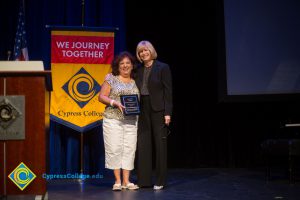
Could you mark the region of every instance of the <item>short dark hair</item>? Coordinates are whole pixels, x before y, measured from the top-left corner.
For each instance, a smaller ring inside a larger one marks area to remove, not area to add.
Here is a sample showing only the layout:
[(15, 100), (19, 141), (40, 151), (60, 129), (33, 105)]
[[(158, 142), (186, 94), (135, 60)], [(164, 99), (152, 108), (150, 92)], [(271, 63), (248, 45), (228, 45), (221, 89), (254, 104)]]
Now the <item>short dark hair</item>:
[(131, 72), (131, 78), (135, 78), (137, 68), (137, 64), (135, 63), (137, 63), (135, 58), (131, 53), (127, 51), (124, 51), (120, 53), (116, 56), (115, 57), (112, 62), (112, 73), (115, 77), (116, 76), (120, 74), (119, 69), (119, 64), (123, 59), (127, 57), (131, 62), (133, 66), (133, 68)]

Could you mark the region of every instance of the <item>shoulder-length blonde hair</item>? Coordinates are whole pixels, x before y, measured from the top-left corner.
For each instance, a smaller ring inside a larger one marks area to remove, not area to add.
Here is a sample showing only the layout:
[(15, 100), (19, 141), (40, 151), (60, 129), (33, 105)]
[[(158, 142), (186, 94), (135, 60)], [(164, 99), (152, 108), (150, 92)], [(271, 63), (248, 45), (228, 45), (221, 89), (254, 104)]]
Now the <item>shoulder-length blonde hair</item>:
[(146, 48), (147, 49), (150, 51), (151, 55), (151, 59), (153, 59), (153, 60), (157, 58), (157, 53), (155, 49), (151, 43), (149, 41), (143, 40), (144, 41), (140, 41), (137, 46), (136, 51), (136, 56), (138, 60), (142, 63), (143, 62), (140, 57), (139, 54), (142, 50)]

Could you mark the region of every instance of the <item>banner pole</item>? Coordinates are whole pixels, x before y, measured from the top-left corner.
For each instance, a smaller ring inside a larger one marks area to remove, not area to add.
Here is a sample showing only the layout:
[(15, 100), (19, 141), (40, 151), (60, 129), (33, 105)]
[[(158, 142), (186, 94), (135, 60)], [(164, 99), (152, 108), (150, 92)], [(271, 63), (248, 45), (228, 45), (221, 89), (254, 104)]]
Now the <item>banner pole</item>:
[(82, 131), (80, 134), (80, 178), (77, 180), (81, 183), (83, 183), (84, 179), (83, 177), (84, 169), (84, 145), (83, 138), (84, 140), (83, 133)]
[[(82, 177), (84, 170), (84, 147), (83, 138), (84, 140), (83, 135), (83, 133), (81, 133), (80, 140), (80, 159), (81, 163), (80, 166), (81, 166), (80, 173), (81, 171), (81, 175)], [(85, 9), (85, 0), (82, 0), (82, 9), (81, 24), (83, 28), (84, 25)], [(80, 180), (80, 183), (82, 183), (83, 179), (81, 176)]]
[(82, 7), (82, 17), (81, 15), (82, 19), (81, 17), (81, 22), (82, 28), (84, 26), (84, 22), (85, 8), (85, 0), (82, 0), (82, 5), (81, 3)]

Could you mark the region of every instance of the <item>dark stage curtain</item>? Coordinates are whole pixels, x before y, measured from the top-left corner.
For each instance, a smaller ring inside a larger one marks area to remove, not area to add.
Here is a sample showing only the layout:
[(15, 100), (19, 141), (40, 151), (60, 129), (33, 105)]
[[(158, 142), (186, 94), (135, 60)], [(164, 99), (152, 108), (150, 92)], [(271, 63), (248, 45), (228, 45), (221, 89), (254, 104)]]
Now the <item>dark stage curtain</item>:
[[(26, 0), (25, 1), (25, 14), (27, 37), (29, 56), (29, 60), (43, 60), (45, 69), (50, 69), (50, 35), (49, 30), (45, 25), (56, 26), (77, 26), (98, 27), (112, 27), (120, 29), (116, 32), (115, 43), (115, 51), (116, 53), (125, 49), (125, 33), (124, 0)], [(80, 138), (82, 133), (77, 132), (69, 128), (56, 123), (57, 122), (50, 122), (50, 131), (48, 140), (49, 148), (49, 168), (48, 173), (75, 173), (80, 172), (81, 167), (80, 156)], [(7, 60), (8, 52), (13, 50), (20, 0), (9, 0), (1, 2), (0, 23), (0, 60)], [(84, 149), (83, 147), (84, 157), (84, 173), (101, 173), (104, 168), (104, 158), (102, 132), (102, 127), (97, 127), (87, 132), (83, 133)]]

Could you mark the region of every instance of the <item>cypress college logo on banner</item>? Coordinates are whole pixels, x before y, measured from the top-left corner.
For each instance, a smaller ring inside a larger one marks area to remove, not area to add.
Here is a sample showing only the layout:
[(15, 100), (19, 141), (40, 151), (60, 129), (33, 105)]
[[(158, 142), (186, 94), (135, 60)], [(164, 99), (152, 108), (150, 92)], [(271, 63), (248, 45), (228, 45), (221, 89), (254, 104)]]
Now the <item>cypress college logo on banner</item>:
[(82, 132), (97, 125), (102, 118), (102, 116), (105, 106), (98, 101), (98, 95), (105, 77), (105, 75), (111, 71), (111, 67), (110, 67), (114, 54), (114, 32), (102, 32), (80, 31), (60, 31), (51, 31), (51, 61), (53, 88), (51, 95), (51, 105), (50, 109), (51, 119), (81, 132)]

